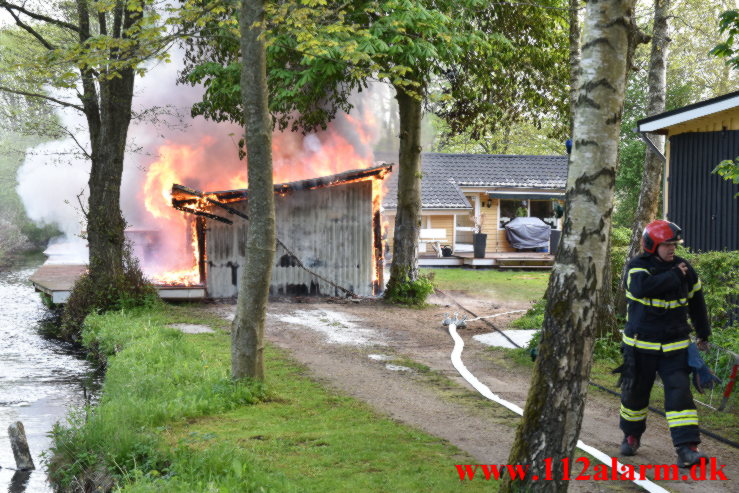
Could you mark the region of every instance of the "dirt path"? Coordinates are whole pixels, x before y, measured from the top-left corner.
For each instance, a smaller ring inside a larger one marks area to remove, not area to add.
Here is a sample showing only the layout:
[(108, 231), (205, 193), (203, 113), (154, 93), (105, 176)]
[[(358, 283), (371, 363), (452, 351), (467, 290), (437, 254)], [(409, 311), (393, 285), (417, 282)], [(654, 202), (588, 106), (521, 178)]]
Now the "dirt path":
[[(267, 336), (272, 343), (287, 350), (299, 361), (308, 367), (317, 380), (364, 401), (380, 412), (446, 440), (472, 455), (479, 463), (506, 464), (519, 416), (483, 398), (462, 379), (449, 361), (453, 342), (441, 322), (445, 312), (461, 311), (443, 298), (434, 298), (435, 306), (422, 310), (401, 309), (376, 302), (310, 303), (271, 303), (269, 309)], [(521, 370), (472, 339), (473, 335), (491, 332), (487, 326), (477, 323), (459, 331), (465, 341), (464, 364), (478, 379), (503, 398), (524, 407), (530, 372)], [(617, 426), (619, 404), (616, 398), (591, 389), (588, 398), (580, 440), (609, 454), (616, 452), (623, 436)], [(716, 458), (730, 481), (701, 481), (659, 482), (664, 487), (675, 492), (725, 492), (736, 491), (739, 468), (736, 450), (706, 437), (702, 448)], [(634, 464), (671, 464), (676, 459), (664, 418), (652, 415), (638, 456), (622, 461)], [(572, 481), (570, 491), (644, 491), (629, 481)], [(455, 298), (477, 314), (493, 314), (526, 307), (525, 306)], [(218, 309), (224, 314), (234, 307), (222, 305)], [(506, 325), (502, 316), (495, 324)], [(450, 464), (450, 475), (456, 473)]]

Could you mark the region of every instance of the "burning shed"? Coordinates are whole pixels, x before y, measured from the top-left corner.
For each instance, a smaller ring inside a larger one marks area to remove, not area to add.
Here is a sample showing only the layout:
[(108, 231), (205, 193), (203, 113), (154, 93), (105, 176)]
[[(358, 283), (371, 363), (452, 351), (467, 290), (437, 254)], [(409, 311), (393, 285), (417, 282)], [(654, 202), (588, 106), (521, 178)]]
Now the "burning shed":
[[(377, 294), (382, 288), (382, 248), (380, 206), (383, 180), (393, 165), (383, 164), (365, 169), (347, 171), (334, 175), (275, 185), (275, 203), (277, 246), (270, 289), (271, 295), (329, 295), (336, 296), (352, 293), (363, 296)], [(192, 215), (193, 241), (200, 282), (206, 286), (208, 296), (215, 298), (236, 297), (246, 255), (246, 234), (248, 222), (248, 189), (202, 192), (175, 184), (172, 189), (172, 206)]]

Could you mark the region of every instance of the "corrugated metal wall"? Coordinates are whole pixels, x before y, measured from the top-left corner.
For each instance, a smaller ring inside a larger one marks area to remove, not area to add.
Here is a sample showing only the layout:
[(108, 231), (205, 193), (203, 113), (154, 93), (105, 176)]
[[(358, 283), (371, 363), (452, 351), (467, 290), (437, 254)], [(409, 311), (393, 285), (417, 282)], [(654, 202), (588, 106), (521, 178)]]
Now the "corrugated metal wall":
[(686, 133), (670, 137), (670, 164), (668, 204), (668, 218), (683, 228), (686, 245), (697, 251), (730, 250), (739, 250), (739, 199), (733, 197), (739, 191), (739, 187), (711, 172), (722, 160), (733, 159), (739, 155), (739, 131), (728, 130), (719, 132)]
[[(296, 191), (283, 196), (275, 195), (277, 235), (309, 269), (360, 295), (372, 295), (372, 276), (373, 272), (372, 253), (373, 244), (372, 217), (372, 185), (370, 180), (310, 190)], [(245, 264), (245, 232), (248, 222), (233, 215), (228, 217), (235, 221), (232, 226), (211, 220), (207, 221), (207, 287), (209, 296), (217, 299), (237, 296), (242, 269)], [(270, 290), (272, 295), (341, 295), (334, 287), (301, 269), (284, 249), (277, 246)], [(229, 205), (247, 213), (246, 201)], [(212, 213), (224, 215), (223, 211), (213, 208)]]

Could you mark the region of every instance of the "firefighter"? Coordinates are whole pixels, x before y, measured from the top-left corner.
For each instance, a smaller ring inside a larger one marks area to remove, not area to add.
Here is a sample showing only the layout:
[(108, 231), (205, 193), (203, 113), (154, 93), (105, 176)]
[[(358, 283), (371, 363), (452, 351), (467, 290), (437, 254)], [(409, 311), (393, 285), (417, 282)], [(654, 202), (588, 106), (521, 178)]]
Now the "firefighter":
[(691, 467), (707, 457), (697, 449), (700, 442), (697, 411), (690, 388), (688, 358), (689, 334), (691, 330), (688, 320), (689, 316), (696, 331), (698, 348), (705, 351), (711, 331), (700, 280), (690, 263), (675, 255), (676, 245), (682, 242), (682, 231), (675, 223), (657, 219), (646, 226), (642, 239), (643, 253), (629, 262), (624, 283), (627, 300), (627, 322), (623, 337), (624, 364), (621, 368), (621, 394), (620, 429), (625, 433), (620, 449), (621, 456), (633, 456), (640, 445), (640, 439), (645, 430), (650, 394), (657, 372), (664, 385), (666, 419), (677, 454), (679, 467)]

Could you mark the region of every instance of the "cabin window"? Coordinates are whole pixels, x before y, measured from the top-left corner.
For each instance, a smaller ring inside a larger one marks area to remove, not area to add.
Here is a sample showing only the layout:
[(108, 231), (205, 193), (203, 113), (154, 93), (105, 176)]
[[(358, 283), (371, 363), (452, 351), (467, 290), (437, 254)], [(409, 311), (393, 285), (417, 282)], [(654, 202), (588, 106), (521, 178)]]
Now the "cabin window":
[(504, 228), (506, 224), (516, 217), (525, 216), (529, 215), (529, 200), (518, 200), (500, 199), (499, 228)]
[(518, 200), (500, 199), (499, 229), (503, 229), (507, 223), (517, 217), (536, 217), (541, 219), (555, 230), (557, 226), (557, 221), (552, 200)]

